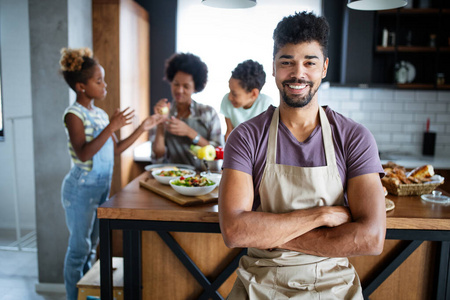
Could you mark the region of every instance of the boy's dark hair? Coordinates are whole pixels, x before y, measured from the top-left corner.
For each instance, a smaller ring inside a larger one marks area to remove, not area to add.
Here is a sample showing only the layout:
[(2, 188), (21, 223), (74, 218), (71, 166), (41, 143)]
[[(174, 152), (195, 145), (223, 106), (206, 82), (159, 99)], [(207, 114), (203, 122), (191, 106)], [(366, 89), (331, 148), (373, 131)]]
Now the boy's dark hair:
[(329, 25), (325, 18), (316, 16), (312, 13), (303, 12), (292, 15), (285, 17), (279, 22), (273, 34), (274, 44), (273, 55), (274, 59), (278, 50), (287, 44), (298, 44), (304, 42), (309, 42), (316, 41), (320, 44), (325, 60), (328, 56), (328, 47)]
[(88, 48), (80, 48), (76, 49), (66, 48), (62, 48), (61, 51), (61, 58), (60, 60), (61, 72), (65, 80), (72, 90), (76, 91), (75, 87), (76, 83), (80, 82), (86, 84), (89, 79), (93, 76), (94, 71), (93, 67), (99, 64), (97, 60), (93, 56), (92, 51)]
[(239, 80), (242, 88), (248, 92), (251, 92), (255, 88), (260, 91), (265, 84), (266, 76), (262, 65), (255, 61), (251, 60), (247, 60), (237, 65), (237, 66), (232, 72), (232, 78)]
[(179, 70), (186, 73), (192, 75), (194, 82), (195, 88), (195, 92), (201, 92), (205, 88), (207, 81), (208, 68), (204, 62), (197, 56), (190, 53), (176, 53), (169, 58), (166, 62), (165, 79), (170, 82), (172, 82), (175, 75)]

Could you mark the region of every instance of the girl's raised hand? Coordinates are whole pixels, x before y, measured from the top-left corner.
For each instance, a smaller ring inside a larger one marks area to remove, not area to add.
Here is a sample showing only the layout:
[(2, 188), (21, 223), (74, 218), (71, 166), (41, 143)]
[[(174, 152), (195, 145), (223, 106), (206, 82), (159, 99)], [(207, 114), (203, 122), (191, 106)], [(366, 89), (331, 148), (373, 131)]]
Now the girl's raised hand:
[(155, 126), (161, 123), (163, 123), (166, 118), (165, 116), (159, 114), (155, 114), (151, 116), (148, 116), (141, 124), (142, 130), (149, 130)]
[(117, 108), (113, 115), (110, 119), (110, 125), (113, 132), (117, 131), (119, 129), (124, 126), (131, 124), (132, 124), (132, 120), (134, 117), (134, 110), (129, 111), (129, 107), (126, 108), (126, 109), (122, 111), (121, 112), (119, 108)]

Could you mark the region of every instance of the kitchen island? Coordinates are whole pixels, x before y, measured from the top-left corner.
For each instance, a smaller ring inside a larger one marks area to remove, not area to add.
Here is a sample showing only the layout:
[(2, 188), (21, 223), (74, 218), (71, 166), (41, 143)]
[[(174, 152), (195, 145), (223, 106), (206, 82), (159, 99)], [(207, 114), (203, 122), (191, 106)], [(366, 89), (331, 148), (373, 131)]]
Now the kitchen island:
[[(125, 299), (223, 299), (228, 294), (236, 277), (235, 272), (240, 256), (245, 253), (245, 249), (228, 249), (224, 244), (220, 234), (217, 203), (213, 203), (197, 206), (183, 207), (139, 186), (139, 181), (148, 177), (150, 173), (144, 172), (97, 210), (100, 222), (101, 299), (112, 299), (112, 251), (111, 247), (112, 229), (123, 230), (124, 280)], [(363, 285), (365, 298), (374, 299), (450, 299), (449, 253), (450, 249), (450, 205), (435, 204), (421, 201), (419, 197), (398, 197), (387, 195), (396, 204), (395, 209), (387, 213), (387, 239), (383, 253), (379, 256), (366, 256), (350, 258), (360, 276)]]

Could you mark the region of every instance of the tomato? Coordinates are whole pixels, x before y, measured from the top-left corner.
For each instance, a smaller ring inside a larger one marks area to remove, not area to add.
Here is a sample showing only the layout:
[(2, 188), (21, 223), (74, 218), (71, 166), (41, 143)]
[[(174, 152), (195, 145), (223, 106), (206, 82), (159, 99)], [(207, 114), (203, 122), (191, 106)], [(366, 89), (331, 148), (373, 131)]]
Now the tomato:
[(215, 148), (216, 154), (216, 158), (214, 159), (223, 159), (224, 151), (222, 146), (219, 146)]

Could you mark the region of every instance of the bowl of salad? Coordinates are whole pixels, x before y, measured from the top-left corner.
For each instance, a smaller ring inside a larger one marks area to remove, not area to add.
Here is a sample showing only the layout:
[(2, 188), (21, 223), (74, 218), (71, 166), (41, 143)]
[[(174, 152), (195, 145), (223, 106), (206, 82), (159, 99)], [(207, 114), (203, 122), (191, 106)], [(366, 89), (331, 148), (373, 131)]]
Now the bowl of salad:
[(213, 191), (217, 186), (219, 184), (205, 177), (194, 176), (192, 177), (181, 177), (178, 179), (174, 179), (169, 182), (171, 187), (176, 191), (181, 194), (187, 196), (199, 196), (207, 194)]
[(161, 169), (153, 171), (152, 170), (152, 175), (158, 182), (162, 184), (169, 185), (169, 182), (174, 179), (177, 179), (181, 177), (187, 178), (196, 175), (196, 171), (194, 170), (184, 169), (180, 168), (172, 168), (168, 169)]

